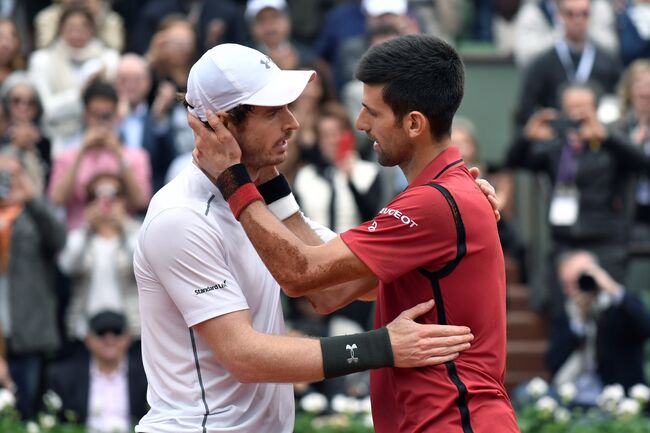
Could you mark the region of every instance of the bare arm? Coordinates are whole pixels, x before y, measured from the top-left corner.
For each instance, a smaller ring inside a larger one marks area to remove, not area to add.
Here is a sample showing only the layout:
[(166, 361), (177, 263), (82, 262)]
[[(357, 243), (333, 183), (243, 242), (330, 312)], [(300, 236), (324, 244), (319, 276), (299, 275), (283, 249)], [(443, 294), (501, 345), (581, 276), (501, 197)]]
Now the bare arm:
[[(265, 382), (285, 382), (318, 381), (324, 378), (323, 365), (320, 340), (312, 338), (292, 337), (266, 334), (258, 332), (252, 328), (249, 310), (243, 310), (216, 317), (194, 326), (195, 330), (210, 347), (218, 361), (242, 383)], [(455, 359), (460, 351), (468, 349), (472, 338), (468, 328), (464, 327), (418, 324), (414, 319), (430, 310), (433, 306), (433, 300), (405, 311), (387, 326), (396, 367), (407, 368), (435, 365)]]
[(54, 204), (60, 206), (65, 206), (72, 197), (74, 184), (77, 177), (80, 164), (84, 152), (82, 148), (75, 157), (70, 168), (65, 171), (57, 183), (53, 185), (50, 196), (51, 199)]

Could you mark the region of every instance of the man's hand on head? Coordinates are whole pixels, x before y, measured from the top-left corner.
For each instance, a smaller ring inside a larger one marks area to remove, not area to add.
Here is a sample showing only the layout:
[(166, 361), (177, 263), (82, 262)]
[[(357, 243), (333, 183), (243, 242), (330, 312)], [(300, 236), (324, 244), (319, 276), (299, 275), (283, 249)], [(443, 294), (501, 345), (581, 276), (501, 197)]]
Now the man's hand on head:
[(208, 128), (198, 119), (188, 112), (188, 123), (194, 132), (195, 136), (195, 148), (193, 152), (193, 158), (196, 164), (212, 179), (217, 179), (220, 174), (226, 169), (231, 166), (241, 162), (241, 150), (236, 140), (224, 124), (223, 119), (228, 115), (224, 112), (220, 112), (216, 114), (209, 111), (206, 113), (210, 128)]
[(480, 174), (480, 169), (477, 167), (473, 167), (469, 169), (470, 174), (474, 177), (475, 181), (481, 190), (488, 200), (494, 212), (497, 223), (501, 219), (500, 210), (500, 203), (497, 196), (494, 188), (487, 180), (479, 178)]

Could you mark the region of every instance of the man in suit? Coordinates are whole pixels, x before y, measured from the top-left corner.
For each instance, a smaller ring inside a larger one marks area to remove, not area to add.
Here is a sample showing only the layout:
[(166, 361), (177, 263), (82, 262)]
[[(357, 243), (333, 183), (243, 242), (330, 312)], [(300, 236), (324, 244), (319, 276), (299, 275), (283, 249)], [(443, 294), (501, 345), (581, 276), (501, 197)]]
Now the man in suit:
[(102, 311), (93, 316), (89, 322), (89, 332), (85, 341), (87, 352), (62, 361), (52, 366), (48, 376), (50, 389), (60, 397), (63, 404), (61, 413), (74, 412), (78, 422), (85, 423), (90, 431), (105, 432), (122, 432), (133, 431), (133, 426), (146, 412), (146, 398), (147, 382), (139, 351), (129, 351), (130, 343), (125, 316), (121, 313), (110, 311)]

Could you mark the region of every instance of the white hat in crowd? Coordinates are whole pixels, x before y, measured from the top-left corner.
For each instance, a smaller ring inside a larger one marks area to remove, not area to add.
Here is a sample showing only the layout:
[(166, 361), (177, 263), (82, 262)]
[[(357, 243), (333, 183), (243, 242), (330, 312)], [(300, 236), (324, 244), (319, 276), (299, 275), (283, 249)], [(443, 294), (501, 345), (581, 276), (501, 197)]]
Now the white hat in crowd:
[(250, 20), (255, 18), (259, 12), (266, 8), (272, 8), (277, 10), (282, 11), (286, 10), (287, 4), (285, 0), (248, 0), (245, 13), (245, 17)]
[(287, 105), (298, 98), (308, 83), (315, 75), (315, 71), (305, 70), (280, 70), (268, 56), (254, 49), (236, 44), (221, 44), (207, 51), (192, 67), (188, 76), (186, 100), (190, 106), (189, 111), (203, 121), (207, 120), (206, 111), (227, 111), (241, 104), (272, 107)]
[(362, 0), (362, 9), (364, 13), (370, 16), (380, 16), (386, 14), (404, 15), (407, 12), (408, 4), (407, 0)]

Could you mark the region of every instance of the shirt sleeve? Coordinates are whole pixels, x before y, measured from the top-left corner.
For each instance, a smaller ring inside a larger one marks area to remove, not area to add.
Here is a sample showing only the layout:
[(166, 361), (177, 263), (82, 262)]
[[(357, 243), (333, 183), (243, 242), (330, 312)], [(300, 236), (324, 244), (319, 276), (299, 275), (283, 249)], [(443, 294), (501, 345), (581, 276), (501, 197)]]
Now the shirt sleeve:
[(433, 271), (440, 269), (447, 263), (455, 258), (457, 250), (457, 241), (456, 228), (449, 205), (440, 192), (430, 186), (422, 186), (412, 188), (401, 194), (386, 207), (380, 210), (374, 219), (341, 234), (341, 238), (347, 245), (375, 274), (383, 283), (389, 283), (401, 276), (420, 267)]
[(238, 283), (229, 270), (227, 257), (219, 233), (207, 225), (202, 215), (188, 208), (172, 208), (165, 210), (151, 220), (141, 238), (141, 246), (144, 257), (160, 284), (170, 297), (182, 315), (188, 327), (193, 326), (206, 320), (232, 312), (248, 309), (247, 301)]

